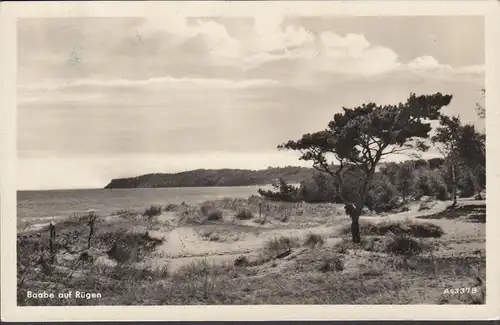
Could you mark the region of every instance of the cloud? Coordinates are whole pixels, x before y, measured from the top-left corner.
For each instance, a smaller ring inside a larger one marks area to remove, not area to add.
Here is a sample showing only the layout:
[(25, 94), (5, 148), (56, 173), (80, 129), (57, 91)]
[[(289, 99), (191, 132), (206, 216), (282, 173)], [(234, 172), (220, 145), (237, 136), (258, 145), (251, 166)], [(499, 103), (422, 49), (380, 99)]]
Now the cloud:
[(418, 70), (451, 70), (452, 68), (451, 66), (447, 65), (440, 64), (436, 59), (431, 56), (421, 56), (423, 57), (418, 57), (414, 59), (408, 63), (408, 67), (411, 69)]
[(485, 69), (485, 65), (477, 65), (452, 67), (451, 65), (439, 63), (433, 56), (426, 55), (412, 59), (407, 65), (402, 66), (402, 70), (410, 72), (421, 77), (438, 79), (450, 81), (454, 81), (458, 79), (465, 80), (484, 79)]
[(193, 20), (189, 20), (185, 17), (174, 15), (162, 19), (152, 18), (145, 19), (141, 25), (136, 30), (138, 35), (148, 35), (160, 32), (164, 32), (173, 38), (172, 42), (176, 43), (184, 41), (188, 39), (201, 38), (206, 44), (209, 56), (222, 59), (232, 59), (240, 57), (241, 51), (243, 45), (241, 41), (235, 39), (230, 36), (225, 26), (212, 20), (197, 19)]
[(70, 82), (58, 81), (54, 81), (47, 83), (22, 85), (18, 88), (21, 90), (59, 90), (64, 88), (93, 87), (110, 87), (125, 88), (132, 87), (132, 88), (145, 86), (169, 88), (201, 88), (210, 89), (214, 88), (219, 89), (240, 89), (278, 85), (279, 81), (268, 79), (256, 79), (238, 80), (224, 79), (202, 78), (185, 78), (163, 77), (158, 77), (141, 80), (123, 79), (112, 79), (108, 80), (92, 79), (80, 79)]
[(193, 39), (202, 39), (206, 47), (205, 56), (212, 65), (238, 67), (246, 71), (257, 69), (261, 66), (281, 62), (288, 62), (291, 69), (301, 69), (307, 66), (311, 74), (326, 72), (336, 74), (360, 76), (368, 77), (402, 70), (417, 74), (424, 73), (428, 76), (435, 74), (437, 78), (442, 78), (444, 74), (448, 75), (465, 74), (480, 74), (485, 72), (480, 66), (455, 68), (449, 65), (440, 63), (437, 59), (430, 55), (418, 57), (408, 62), (402, 62), (396, 52), (389, 48), (381, 45), (371, 43), (364, 35), (357, 33), (340, 34), (330, 31), (315, 32), (303, 26), (292, 25), (285, 20), (283, 16), (268, 14), (264, 14), (253, 18), (253, 30), (246, 33), (240, 38), (231, 35), (224, 24), (213, 20), (203, 19), (190, 20), (180, 17), (170, 20), (157, 21), (153, 20), (144, 20), (144, 26), (137, 29), (144, 33), (152, 33), (160, 31), (173, 35), (177, 42), (186, 42)]
[[(437, 56), (428, 53), (412, 59), (402, 59), (396, 51), (367, 37), (363, 32), (340, 33), (330, 29), (319, 29), (310, 24), (293, 22), (290, 18), (266, 12), (253, 18), (251, 16), (236, 23), (216, 18), (188, 18), (173, 14), (160, 18), (136, 19), (109, 30), (110, 38), (103, 39), (102, 32), (107, 25), (102, 21), (99, 28), (91, 28), (91, 21), (64, 28), (61, 22), (45, 29), (40, 26), (22, 29), (20, 42), (24, 54), (37, 50), (38, 56), (21, 56), (19, 68), (20, 74), (19, 81), (22, 86), (37, 88), (24, 83), (38, 83), (41, 76), (47, 79), (64, 79), (66, 85), (48, 80), (48, 88), (87, 86), (94, 83), (103, 87), (123, 87), (142, 86), (167, 87), (199, 86), (203, 84), (210, 88), (214, 87), (231, 89), (246, 87), (257, 87), (253, 80), (247, 84), (232, 81), (246, 78), (279, 80), (282, 85), (289, 83), (305, 85), (307, 80), (310, 86), (329, 75), (361, 77), (370, 77), (402, 72), (415, 74), (427, 78), (449, 79), (458, 76), (466, 78), (484, 75), (484, 68), (478, 65), (457, 67), (438, 61)], [(76, 45), (82, 47), (81, 62), (78, 67), (69, 68), (67, 63)], [(46, 47), (38, 43), (41, 38), (47, 40)], [(33, 38), (36, 45), (30, 52), (29, 46)], [(199, 81), (206, 78), (215, 80)]]

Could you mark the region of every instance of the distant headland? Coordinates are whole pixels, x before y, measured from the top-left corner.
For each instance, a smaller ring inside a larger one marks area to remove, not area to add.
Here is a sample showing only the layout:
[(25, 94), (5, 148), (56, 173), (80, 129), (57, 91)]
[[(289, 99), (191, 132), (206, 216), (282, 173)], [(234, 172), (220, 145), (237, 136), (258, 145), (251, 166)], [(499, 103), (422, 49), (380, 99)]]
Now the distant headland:
[(312, 168), (293, 166), (285, 167), (271, 167), (261, 170), (233, 169), (200, 169), (175, 173), (160, 173), (148, 174), (135, 177), (113, 179), (104, 189), (137, 188), (158, 188), (181, 187), (219, 187), (242, 186), (265, 185), (274, 183), (281, 178), (290, 183), (298, 183), (303, 180), (311, 178), (316, 170)]

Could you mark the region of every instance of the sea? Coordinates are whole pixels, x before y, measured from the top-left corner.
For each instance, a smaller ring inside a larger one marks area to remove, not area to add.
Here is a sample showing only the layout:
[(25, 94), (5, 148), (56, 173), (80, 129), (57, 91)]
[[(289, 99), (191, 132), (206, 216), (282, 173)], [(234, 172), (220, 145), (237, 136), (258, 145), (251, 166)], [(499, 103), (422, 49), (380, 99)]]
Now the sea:
[(204, 201), (225, 198), (247, 198), (253, 195), (258, 195), (258, 188), (268, 189), (272, 186), (241, 186), (236, 187), (194, 187), (172, 188), (144, 188), (122, 189), (85, 189), (65, 190), (17, 191), (17, 214), (18, 226), (27, 225), (38, 227), (42, 227), (50, 222), (85, 214), (92, 210), (99, 215), (108, 215), (114, 212), (127, 209), (137, 211), (141, 211), (152, 205), (180, 204), (184, 202), (190, 204), (200, 203)]

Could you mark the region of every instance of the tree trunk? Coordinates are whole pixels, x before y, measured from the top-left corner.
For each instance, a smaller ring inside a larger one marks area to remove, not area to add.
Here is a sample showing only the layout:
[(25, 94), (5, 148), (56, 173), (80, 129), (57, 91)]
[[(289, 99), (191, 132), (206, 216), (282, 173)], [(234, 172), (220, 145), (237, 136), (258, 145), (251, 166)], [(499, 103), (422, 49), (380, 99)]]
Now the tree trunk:
[(351, 231), (353, 243), (360, 243), (361, 239), (360, 235), (359, 222), (359, 218), (361, 210), (359, 207), (355, 207), (351, 204), (347, 204), (345, 207), (346, 213), (350, 216), (351, 220)]
[(361, 241), (359, 223), (359, 217), (360, 216), (356, 217), (353, 216), (352, 218), (351, 231), (353, 243), (360, 243)]
[(475, 200), (483, 200), (483, 198), (481, 194), (482, 188), (481, 190), (480, 182), (479, 177), (480, 179), (480, 173), (478, 169), (480, 168), (476, 167), (473, 171), (473, 175), (474, 179), (475, 189), (476, 193)]

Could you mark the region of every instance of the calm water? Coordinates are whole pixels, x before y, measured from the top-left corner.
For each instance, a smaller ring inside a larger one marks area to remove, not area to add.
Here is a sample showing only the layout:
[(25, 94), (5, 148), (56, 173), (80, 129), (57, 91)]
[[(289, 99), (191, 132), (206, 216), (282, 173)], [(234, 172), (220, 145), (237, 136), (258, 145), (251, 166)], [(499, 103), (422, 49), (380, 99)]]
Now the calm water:
[[(257, 193), (259, 186), (253, 186), (249, 187), (218, 187), (190, 188), (164, 188), (152, 189), (148, 188), (134, 189), (95, 189), (73, 190), (33, 191), (21, 191), (17, 192), (18, 208), (18, 221), (33, 221), (33, 219), (45, 220), (70, 217), (77, 213), (82, 214), (91, 209), (96, 210), (98, 214), (106, 215), (119, 210), (126, 209), (141, 210), (153, 204), (165, 205), (171, 203), (197, 203), (208, 200), (218, 199), (226, 197), (241, 198), (246, 198)], [(260, 186), (262, 189), (268, 186)]]

